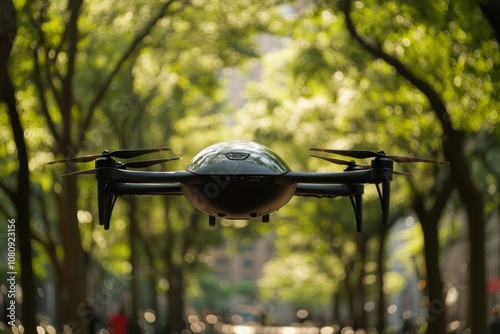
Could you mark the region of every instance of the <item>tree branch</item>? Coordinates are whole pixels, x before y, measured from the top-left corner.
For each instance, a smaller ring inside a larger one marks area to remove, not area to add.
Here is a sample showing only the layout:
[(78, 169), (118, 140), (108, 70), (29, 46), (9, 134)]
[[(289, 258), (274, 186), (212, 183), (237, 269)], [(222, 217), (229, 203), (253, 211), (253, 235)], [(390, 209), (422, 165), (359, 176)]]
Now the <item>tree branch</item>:
[(115, 66), (108, 75), (97, 91), (97, 93), (91, 103), (86, 117), (81, 127), (79, 142), (80, 144), (84, 140), (88, 129), (92, 120), (95, 110), (97, 106), (104, 96), (113, 79), (119, 71), (124, 63), (132, 54), (143, 39), (147, 36), (158, 21), (165, 16), (171, 4), (175, 2), (175, 0), (167, 0), (162, 6), (158, 13), (147, 25), (140, 33), (138, 33), (125, 52), (120, 58)]
[[(35, 19), (31, 10), (33, 6), (28, 4), (27, 3), (23, 9), (25, 15), (30, 18), (29, 24), (30, 29), (37, 37), (36, 46), (34, 49), (33, 55), (35, 60), (35, 66), (39, 67), (34, 69), (39, 72), (37, 74), (39, 77), (41, 83), (42, 65), (41, 67), (38, 55), (38, 50), (41, 50), (44, 54), (46, 65), (42, 66), (47, 69), (47, 77), (45, 78), (50, 87), (59, 106), (61, 106), (62, 97), (58, 92), (52, 79), (53, 76), (58, 78), (62, 83), (62, 77), (55, 66), (55, 62), (54, 59), (57, 59), (57, 51), (54, 57), (50, 57), (49, 54), (48, 47), (50, 48), (46, 40), (41, 25), (45, 22), (39, 22), (44, 19)], [(38, 16), (43, 18), (47, 16), (48, 5), (44, 3), (42, 11), (38, 13)], [(52, 67), (54, 73), (50, 73), (49, 67)]]
[[(33, 53), (34, 59), (34, 73), (33, 78), (35, 83), (38, 88), (39, 99), (41, 111), (45, 118), (49, 129), (56, 142), (59, 142), (60, 138), (60, 134), (58, 132), (54, 122), (51, 117), (48, 108), (48, 103), (45, 96), (46, 92), (45, 91), (45, 86), (42, 81), (41, 76), (41, 70), (38, 56), (36, 48)], [(58, 97), (56, 91), (54, 91), (55, 96), (59, 103)]]
[(435, 197), (435, 201), (433, 206), (430, 210), (430, 214), (436, 216), (441, 216), (448, 201), (450, 197), (452, 192), (455, 188), (453, 181), (450, 175), (448, 175), (443, 182), (441, 186), (437, 191)]
[(38, 233), (33, 230), (32, 232), (32, 236), (33, 240), (40, 243), (46, 251), (50, 258), (54, 268), (55, 274), (56, 272), (57, 280), (58, 282), (62, 282), (63, 277), (61, 267), (59, 260), (57, 256), (57, 252), (55, 247), (53, 243), (48, 243), (41, 237), (39, 233)]
[(72, 91), (73, 87), (72, 83), (74, 75), (75, 63), (76, 55), (77, 51), (78, 37), (78, 30), (77, 23), (80, 12), (81, 6), (84, 0), (69, 0), (67, 11), (70, 12), (70, 16), (68, 24), (63, 36), (67, 36), (69, 47), (67, 58), (68, 58), (67, 67), (67, 72), (64, 78), (63, 87), (63, 97), (72, 96)]
[(398, 73), (406, 79), (426, 96), (442, 126), (445, 134), (448, 134), (457, 132), (452, 126), (447, 108), (443, 103), (439, 95), (432, 87), (429, 83), (421, 79), (414, 74), (398, 59), (388, 54), (379, 46), (374, 46), (367, 42), (357, 31), (354, 25), (351, 14), (352, 0), (341, 0), (339, 6), (345, 17), (346, 27), (352, 38), (376, 57), (382, 59), (387, 63), (395, 68)]
[[(47, 79), (47, 81), (50, 87), (51, 91), (55, 98), (57, 102), (59, 107), (61, 107), (63, 99), (54, 82), (53, 78), (57, 78), (58, 79), (60, 84), (62, 85), (63, 79), (62, 75), (59, 72), (55, 63), (55, 61), (50, 61), (50, 67), (48, 64), (44, 67), (46, 71)], [(45, 55), (45, 59), (51, 60), (50, 59), (50, 58), (44, 47)], [(54, 58), (55, 60), (57, 57), (57, 52)]]
[(455, 188), (455, 184), (450, 174), (448, 174), (440, 184), (442, 185), (438, 188), (436, 187), (434, 194), (434, 202), (432, 207), (428, 208), (425, 204), (424, 194), (420, 193), (413, 182), (408, 182), (411, 188), (414, 195), (413, 203), (413, 207), (416, 212), (418, 216), (424, 217), (439, 217), (441, 216), (448, 201), (452, 193)]
[(62, 36), (67, 37), (65, 42), (67, 46), (67, 65), (66, 72), (63, 78), (61, 95), (62, 99), (60, 107), (60, 112), (62, 119), (62, 125), (61, 140), (58, 142), (60, 151), (72, 146), (72, 126), (73, 122), (72, 115), (72, 110), (74, 97), (73, 88), (73, 83), (75, 67), (75, 63), (78, 41), (78, 27), (77, 25), (81, 7), (83, 0), (69, 0), (67, 3), (66, 13), (70, 16), (66, 25), (66, 30)]
[(52, 238), (51, 230), (49, 222), (49, 217), (47, 209), (48, 205), (46, 205), (45, 201), (45, 197), (42, 192), (38, 191), (33, 191), (34, 195), (36, 199), (39, 203), (41, 214), (42, 219), (41, 220), (45, 229), (45, 234), (47, 239), (44, 243), (48, 245), (47, 249), (50, 248), (54, 250), (54, 252), (56, 248), (55, 244), (53, 236)]

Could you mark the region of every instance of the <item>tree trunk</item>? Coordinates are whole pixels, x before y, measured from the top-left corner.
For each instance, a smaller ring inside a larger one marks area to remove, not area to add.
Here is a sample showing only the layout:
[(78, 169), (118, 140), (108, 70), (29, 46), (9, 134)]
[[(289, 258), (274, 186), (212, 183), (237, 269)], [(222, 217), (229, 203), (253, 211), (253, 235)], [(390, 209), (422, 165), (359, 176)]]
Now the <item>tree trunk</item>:
[(424, 251), (427, 281), (427, 289), (429, 301), (428, 312), (428, 323), (427, 334), (438, 334), (446, 332), (446, 315), (445, 311), (446, 307), (441, 274), (441, 269), (439, 263), (439, 254), (440, 248), (438, 230), (438, 225), (447, 202), (453, 189), (453, 185), (450, 178), (446, 178), (442, 183), (435, 193), (434, 206), (428, 210), (425, 206), (424, 199), (421, 195), (415, 195), (413, 205), (421, 223), (424, 239)]
[(13, 43), (17, 33), (17, 13), (12, 1), (13, 0), (2, 0), (0, 3), (0, 93), (4, 92), (4, 82), (6, 81), (7, 69), (8, 69), (7, 65)]
[(17, 151), (17, 156), (19, 163), (19, 170), (17, 176), (17, 188), (13, 200), (16, 209), (15, 226), (16, 232), (21, 258), (21, 284), (25, 298), (23, 298), (23, 325), (29, 331), (36, 331), (34, 277), (32, 265), (32, 252), (31, 241), (32, 235), (30, 223), (30, 209), (29, 205), (30, 193), (30, 178), (27, 148), (24, 136), (24, 131), (19, 116), (17, 108), (14, 89), (7, 70), (7, 64), (15, 37), (17, 32), (17, 14), (14, 6), (12, 0), (3, 0), (0, 5), (0, 101), (6, 102)]
[(32, 249), (31, 245), (32, 233), (30, 223), (30, 208), (29, 204), (30, 194), (30, 176), (28, 163), (28, 156), (23, 127), (20, 121), (15, 100), (15, 92), (8, 74), (6, 72), (3, 80), (3, 89), (0, 99), (6, 101), (17, 150), (17, 155), (19, 163), (19, 168), (17, 176), (17, 189), (15, 194), (14, 203), (16, 210), (15, 226), (21, 258), (21, 285), (23, 290), (22, 319), (24, 327), (29, 331), (36, 331), (34, 275), (32, 265)]
[[(182, 268), (182, 259), (180, 264), (175, 263), (175, 241), (179, 236), (177, 235), (172, 223), (167, 217), (167, 223), (165, 253), (165, 259), (167, 266), (167, 279), (169, 286), (167, 293), (168, 308), (167, 321), (167, 333), (176, 334), (180, 333), (185, 328), (184, 317), (184, 280)], [(166, 215), (168, 218), (172, 203), (166, 199), (164, 202), (165, 203)]]
[(428, 312), (428, 321), (427, 334), (436, 334), (445, 333), (446, 331), (445, 297), (443, 289), (443, 284), (441, 276), (441, 270), (439, 264), (439, 249), (440, 249), (438, 237), (437, 221), (433, 221), (428, 219), (421, 224), (423, 230), (424, 240), (424, 249), (426, 273), (433, 273), (430, 277), (427, 274), (427, 288), (429, 301)]
[(428, 309), (428, 321), (427, 334), (440, 334), (446, 332), (445, 307), (445, 297), (443, 291), (443, 283), (441, 277), (441, 269), (439, 265), (439, 249), (440, 249), (437, 225), (440, 217), (432, 217), (424, 210), (421, 204), (416, 204), (415, 208), (420, 220), (423, 232), (424, 240), (424, 251), (427, 282), (427, 292), (429, 300)]
[(376, 328), (380, 334), (384, 330), (385, 326), (386, 305), (386, 301), (384, 289), (384, 283), (385, 261), (385, 243), (387, 235), (388, 227), (381, 226), (380, 231), (380, 236), (378, 252), (377, 280), (379, 293), (379, 298), (378, 300), (376, 313), (377, 315), (377, 321)]
[(129, 260), (132, 268), (131, 273), (130, 289), (131, 289), (132, 301), (129, 327), (130, 331), (130, 334), (138, 334), (140, 331), (138, 324), (139, 296), (139, 274), (137, 256), (137, 238), (139, 235), (138, 226), (138, 222), (135, 217), (135, 214), (137, 206), (137, 202), (135, 197), (131, 196), (126, 198), (129, 205), (129, 237), (130, 251), (131, 249)]
[(63, 180), (59, 203), (60, 207), (58, 208), (59, 216), (59, 223), (62, 246), (64, 250), (64, 274), (66, 290), (62, 296), (65, 301), (64, 305), (58, 307), (64, 307), (65, 311), (62, 321), (65, 325), (70, 327), (74, 332), (80, 330), (79, 333), (84, 334), (88, 333), (88, 325), (86, 322), (86, 313), (82, 312), (86, 304), (86, 284), (85, 280), (86, 274), (84, 250), (82, 249), (77, 216), (77, 189), (76, 178), (68, 177)]
[(341, 307), (340, 298), (341, 298), (340, 289), (337, 289), (332, 295), (332, 308), (331, 313), (332, 319), (331, 319), (333, 324), (340, 324), (340, 305)]
[(345, 272), (346, 270), (346, 275), (343, 281), (345, 290), (347, 296), (348, 310), (348, 320), (347, 318), (344, 324), (347, 326), (353, 326), (354, 324), (355, 312), (354, 299), (354, 295), (353, 290), (350, 283), (353, 265), (353, 261), (349, 259), (349, 262), (346, 267)]
[[(86, 313), (82, 312), (86, 304), (86, 281), (85, 255), (81, 243), (79, 224), (77, 218), (77, 201), (78, 197), (77, 178), (67, 177), (62, 180), (62, 191), (59, 195), (59, 226), (62, 246), (64, 251), (64, 264), (66, 287), (63, 297), (67, 303), (59, 307), (65, 307), (65, 317), (63, 321), (70, 327), (82, 334), (88, 333), (88, 324), (86, 320)], [(67, 7), (68, 19), (66, 27), (66, 33), (68, 37), (68, 57), (67, 72), (63, 79), (63, 85), (61, 91), (60, 111), (62, 118), (62, 132), (61, 139), (58, 143), (59, 152), (67, 156), (76, 152), (72, 137), (74, 122), (73, 115), (74, 99), (73, 84), (78, 38), (77, 22), (79, 17), (82, 0), (70, 0)], [(71, 167), (68, 163), (65, 167), (65, 172), (71, 172)]]
[(359, 317), (358, 321), (356, 325), (357, 328), (366, 329), (368, 328), (367, 318), (367, 314), (364, 308), (365, 298), (366, 300), (365, 285), (363, 284), (363, 280), (365, 276), (365, 270), (367, 246), (367, 238), (362, 234), (358, 234), (358, 244), (359, 254), (361, 258), (362, 267), (360, 269), (358, 281), (357, 281), (359, 293), (359, 303), (358, 307)]
[[(157, 298), (158, 292), (156, 286), (157, 280), (158, 282), (158, 277), (156, 269), (153, 269), (152, 272), (145, 273), (146, 275), (150, 289), (149, 294), (150, 294), (151, 302), (150, 306), (153, 310), (158, 311), (158, 303)], [(144, 245), (145, 252), (148, 259), (148, 265), (152, 268), (154, 268), (154, 254), (153, 245), (148, 244), (148, 240), (141, 232), (140, 237)]]
[(470, 268), (469, 272), (470, 284), (469, 314), (471, 315), (471, 334), (483, 334), (487, 332), (486, 285), (485, 244), (485, 215), (483, 203), (483, 196), (476, 186), (472, 177), (464, 150), (465, 134), (453, 127), (448, 111), (438, 92), (427, 82), (414, 75), (407, 66), (397, 58), (385, 52), (381, 47), (382, 43), (368, 43), (356, 30), (351, 15), (352, 0), (345, 0), (340, 2), (339, 8), (344, 12), (347, 29), (352, 37), (356, 41), (376, 58), (380, 58), (390, 65), (394, 67), (397, 72), (426, 97), (442, 128), (443, 133), (442, 148), (445, 155), (452, 167), (450, 169), (453, 180), (467, 213), (467, 222), (469, 231), (470, 251)]
[(168, 280), (169, 284), (168, 297), (168, 333), (179, 334), (187, 327), (184, 320), (184, 314), (185, 302), (184, 298), (185, 284), (182, 270), (176, 266), (170, 264), (168, 271)]
[(453, 166), (450, 170), (455, 185), (460, 195), (463, 204), (466, 208), (470, 247), (469, 292), (469, 313), (471, 317), (471, 334), (481, 334), (487, 332), (487, 318), (488, 314), (487, 310), (486, 289), (485, 242), (485, 218), (483, 200), (483, 196), (474, 183), (464, 151), (465, 136), (461, 133), (456, 131), (449, 131), (443, 141), (443, 149), (447, 158)]

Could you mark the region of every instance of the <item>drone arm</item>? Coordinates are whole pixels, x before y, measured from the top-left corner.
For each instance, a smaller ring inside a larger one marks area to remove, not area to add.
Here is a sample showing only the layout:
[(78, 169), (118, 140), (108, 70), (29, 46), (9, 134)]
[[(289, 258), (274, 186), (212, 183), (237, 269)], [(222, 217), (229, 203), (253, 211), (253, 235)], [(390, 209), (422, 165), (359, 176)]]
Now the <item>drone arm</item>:
[(96, 179), (102, 178), (112, 182), (135, 183), (146, 184), (150, 183), (165, 184), (172, 184), (183, 183), (185, 184), (199, 181), (199, 177), (195, 174), (186, 171), (166, 172), (139, 171), (122, 169), (111, 167), (102, 167), (100, 168), (96, 166)]
[(349, 196), (362, 195), (364, 192), (364, 186), (360, 184), (346, 184), (342, 185), (318, 184), (314, 184), (298, 183), (295, 193), (295, 196), (304, 196), (323, 197), (327, 197), (332, 198), (342, 196)]
[(292, 171), (282, 175), (288, 180), (295, 183), (324, 184), (329, 185), (333, 184), (366, 183), (373, 183), (377, 176), (375, 171), (372, 169), (367, 170), (362, 170), (338, 172), (326, 172), (322, 173), (310, 172), (296, 172)]
[(110, 193), (118, 195), (182, 195), (180, 184), (148, 184), (126, 183), (116, 183), (109, 183)]

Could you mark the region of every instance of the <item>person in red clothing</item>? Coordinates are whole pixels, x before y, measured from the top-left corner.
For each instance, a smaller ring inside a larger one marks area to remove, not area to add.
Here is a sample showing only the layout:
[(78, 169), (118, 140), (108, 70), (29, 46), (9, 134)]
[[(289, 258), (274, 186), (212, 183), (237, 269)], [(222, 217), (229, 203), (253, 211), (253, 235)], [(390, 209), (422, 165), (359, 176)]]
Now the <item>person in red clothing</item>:
[(115, 314), (110, 317), (109, 321), (110, 329), (109, 327), (110, 334), (127, 334), (128, 332), (128, 319), (125, 315), (123, 311), (118, 312), (120, 313)]

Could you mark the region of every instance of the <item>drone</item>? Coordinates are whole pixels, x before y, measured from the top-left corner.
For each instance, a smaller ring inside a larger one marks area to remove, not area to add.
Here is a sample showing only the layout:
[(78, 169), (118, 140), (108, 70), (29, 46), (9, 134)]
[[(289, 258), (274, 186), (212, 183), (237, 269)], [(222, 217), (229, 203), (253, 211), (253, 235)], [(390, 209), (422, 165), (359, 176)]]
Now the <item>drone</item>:
[[(308, 154), (331, 163), (347, 166), (342, 172), (304, 172), (292, 171), (280, 156), (265, 146), (251, 141), (234, 140), (214, 144), (199, 152), (182, 171), (141, 171), (135, 170), (179, 159), (179, 157), (138, 161), (124, 163), (114, 160), (133, 158), (154, 152), (170, 151), (169, 147), (105, 151), (101, 154), (75, 157), (49, 162), (49, 164), (67, 162), (86, 162), (95, 161), (95, 168), (67, 173), (62, 176), (70, 176), (82, 174), (94, 174), (97, 183), (99, 222), (107, 230), (110, 226), (111, 215), (117, 198), (123, 195), (171, 195), (184, 196), (191, 205), (208, 216), (210, 226), (215, 226), (216, 219), (245, 220), (261, 217), (263, 223), (269, 223), (270, 214), (278, 210), (290, 201), (293, 196), (310, 196), (320, 198), (349, 197), (354, 211), (357, 231), (362, 232), (363, 218), (362, 198), (365, 184), (375, 184), (380, 199), (383, 225), (388, 224), (390, 197), (390, 185), (394, 174), (404, 174), (393, 170), (393, 163), (420, 162), (439, 164), (448, 164), (448, 162), (421, 158), (389, 155), (381, 151), (376, 152), (365, 150), (342, 150), (319, 148), (310, 148), (311, 151), (322, 153), (322, 155)], [(358, 159), (372, 158), (370, 164), (357, 164), (354, 160), (348, 161), (329, 157), (323, 154), (335, 154)]]

